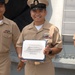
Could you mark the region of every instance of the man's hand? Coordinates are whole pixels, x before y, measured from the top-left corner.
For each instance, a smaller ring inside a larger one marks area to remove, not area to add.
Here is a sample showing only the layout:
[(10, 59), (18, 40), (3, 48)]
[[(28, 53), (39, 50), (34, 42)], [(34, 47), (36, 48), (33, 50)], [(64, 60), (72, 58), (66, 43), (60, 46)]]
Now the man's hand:
[(20, 61), (17, 67), (17, 70), (20, 71), (21, 71), (21, 69), (25, 66), (24, 62)]
[(44, 50), (44, 54), (47, 55), (48, 55), (50, 51), (50, 47), (51, 46), (47, 45)]

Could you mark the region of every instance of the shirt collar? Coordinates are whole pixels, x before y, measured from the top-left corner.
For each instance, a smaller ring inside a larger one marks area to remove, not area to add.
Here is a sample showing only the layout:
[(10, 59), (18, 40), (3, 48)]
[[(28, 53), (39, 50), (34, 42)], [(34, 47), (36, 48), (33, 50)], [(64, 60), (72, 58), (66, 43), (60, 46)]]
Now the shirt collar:
[(34, 28), (34, 20), (30, 25), (28, 29), (30, 29)]
[(44, 29), (49, 29), (52, 24), (51, 24), (47, 21), (46, 20), (43, 26)]
[(3, 18), (3, 23), (7, 24), (8, 26), (9, 23), (6, 17), (4, 15)]
[[(45, 21), (42, 27), (45, 29), (49, 29), (51, 24), (49, 22)], [(34, 28), (34, 20), (30, 25), (28, 29), (30, 29)]]

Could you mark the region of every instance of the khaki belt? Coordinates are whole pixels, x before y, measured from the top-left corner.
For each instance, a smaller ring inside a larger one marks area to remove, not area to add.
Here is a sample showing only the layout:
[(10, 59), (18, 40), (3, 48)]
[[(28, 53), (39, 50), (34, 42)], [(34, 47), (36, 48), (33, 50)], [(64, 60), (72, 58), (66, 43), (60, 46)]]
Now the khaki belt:
[(41, 62), (35, 61), (34, 64), (37, 65), (41, 65), (39, 64), (43, 63), (45, 62)]

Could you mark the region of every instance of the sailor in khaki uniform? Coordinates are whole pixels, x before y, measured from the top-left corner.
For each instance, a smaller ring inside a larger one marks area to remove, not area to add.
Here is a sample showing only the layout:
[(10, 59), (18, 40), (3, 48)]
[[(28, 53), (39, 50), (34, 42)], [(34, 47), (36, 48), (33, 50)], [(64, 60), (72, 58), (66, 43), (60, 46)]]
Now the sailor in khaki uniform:
[(74, 47), (75, 45), (75, 33), (73, 37), (74, 43)]
[[(28, 2), (27, 2), (30, 7), (31, 10), (30, 13), (33, 20), (33, 22), (25, 27), (23, 29), (18, 40), (16, 45), (17, 49), (18, 56), (19, 58), (21, 57), (22, 49), (22, 45), (24, 40), (47, 40), (47, 44), (45, 50), (44, 48), (44, 53), (46, 56), (46, 58), (44, 62), (29, 60), (26, 61), (25, 59), (26, 66), (25, 64), (25, 75), (55, 75), (54, 67), (52, 62), (52, 58), (55, 54), (59, 53), (62, 49), (62, 42), (60, 37), (58, 28), (46, 21), (45, 19), (46, 13), (47, 15), (46, 6), (48, 5), (48, 1), (46, 0), (28, 0)], [(24, 60), (21, 61), (24, 62)]]
[(3, 15), (5, 11), (5, 4), (9, 1), (7, 0), (0, 0), (0, 75), (10, 75), (10, 71), (11, 69), (10, 65), (11, 65), (9, 53), (10, 49), (10, 46), (13, 40), (13, 42), (15, 47), (17, 46), (15, 46), (17, 41), (20, 34), (20, 31), (18, 27), (15, 22), (12, 21), (3, 16)]

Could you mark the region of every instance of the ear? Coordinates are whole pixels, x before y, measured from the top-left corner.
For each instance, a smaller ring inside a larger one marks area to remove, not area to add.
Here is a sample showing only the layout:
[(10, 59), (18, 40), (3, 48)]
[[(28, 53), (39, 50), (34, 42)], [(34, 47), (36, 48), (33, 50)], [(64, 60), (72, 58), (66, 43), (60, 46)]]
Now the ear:
[(47, 14), (47, 10), (45, 10), (45, 17)]

